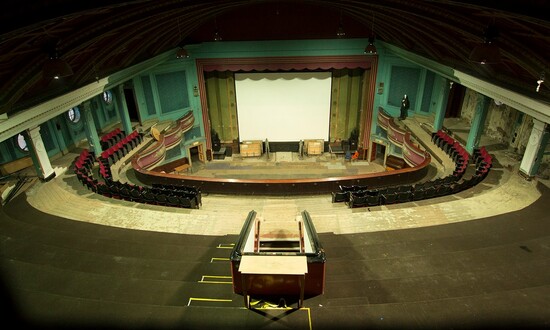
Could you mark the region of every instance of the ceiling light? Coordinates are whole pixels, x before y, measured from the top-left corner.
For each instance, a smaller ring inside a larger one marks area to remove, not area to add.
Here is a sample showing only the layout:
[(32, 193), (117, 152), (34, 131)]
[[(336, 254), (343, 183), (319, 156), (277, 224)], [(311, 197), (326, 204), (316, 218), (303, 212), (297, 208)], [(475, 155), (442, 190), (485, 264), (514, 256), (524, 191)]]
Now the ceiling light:
[(340, 22), (336, 35), (339, 38), (341, 38), (345, 36), (345, 32), (341, 23)]
[(336, 38), (341, 38), (345, 36), (345, 32), (343, 26), (342, 11), (340, 11), (340, 19), (339, 24), (336, 35), (338, 37)]
[(545, 79), (545, 73), (546, 72), (542, 71), (540, 76), (538, 80), (537, 81), (536, 93), (537, 92), (541, 91), (540, 90), (540, 86), (541, 88), (542, 83), (544, 83)]
[(44, 64), (43, 69), (43, 77), (47, 79), (58, 79), (62, 77), (66, 77), (72, 75), (73, 71), (68, 63), (64, 60), (60, 58), (56, 54), (49, 57)]
[(222, 40), (221, 36), (220, 36), (218, 31), (216, 30), (214, 34), (214, 41), (220, 41)]
[(182, 47), (180, 47), (177, 52), (176, 54), (176, 58), (181, 59), (185, 58), (189, 58), (189, 55), (186, 49)]
[(215, 30), (214, 35), (214, 41), (221, 41), (222, 39), (219, 33), (218, 25), (217, 23), (217, 19), (215, 19), (214, 24), (215, 27), (214, 32)]
[(374, 44), (374, 35), (370, 37), (369, 36), (368, 42), (369, 42), (364, 51), (365, 54), (369, 55), (373, 55), (377, 54), (377, 50)]
[(374, 44), (375, 37), (374, 28), (374, 14), (373, 12), (372, 20), (371, 35), (368, 39), (368, 44), (363, 52), (368, 55), (373, 55), (377, 54), (377, 50)]
[(495, 44), (495, 40), (498, 36), (498, 30), (493, 26), (488, 26), (484, 32), (484, 42), (474, 47), (469, 56), (470, 61), (476, 62), (481, 64), (485, 64), (498, 63), (501, 61), (500, 51), (499, 47)]
[(178, 29), (178, 31), (180, 38), (179, 48), (176, 54), (176, 58), (179, 59), (187, 58), (190, 56), (185, 48), (184, 49), (181, 30), (179, 22), (179, 17), (177, 23)]

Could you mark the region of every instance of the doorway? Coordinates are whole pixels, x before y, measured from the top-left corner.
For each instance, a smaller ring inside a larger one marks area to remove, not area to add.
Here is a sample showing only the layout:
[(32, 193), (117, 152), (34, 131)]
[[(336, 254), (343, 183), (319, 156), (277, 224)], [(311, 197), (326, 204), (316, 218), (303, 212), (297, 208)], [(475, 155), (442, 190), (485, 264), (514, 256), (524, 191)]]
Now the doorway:
[(462, 105), (466, 90), (465, 87), (457, 83), (453, 83), (452, 87), (449, 93), (446, 110), (445, 114), (445, 118), (460, 118), (461, 114)]
[(205, 163), (205, 158), (204, 145), (201, 143), (197, 143), (196, 141), (196, 143), (188, 147), (187, 152), (187, 156), (192, 172), (194, 172), (199, 169), (200, 166)]
[(386, 145), (375, 142), (372, 142), (372, 148), (371, 152), (370, 159), (369, 161), (377, 164), (384, 165), (385, 161), (386, 153)]
[(131, 122), (135, 122), (141, 124), (139, 117), (139, 115), (134, 93), (133, 89), (128, 88), (124, 88), (124, 95), (130, 120)]

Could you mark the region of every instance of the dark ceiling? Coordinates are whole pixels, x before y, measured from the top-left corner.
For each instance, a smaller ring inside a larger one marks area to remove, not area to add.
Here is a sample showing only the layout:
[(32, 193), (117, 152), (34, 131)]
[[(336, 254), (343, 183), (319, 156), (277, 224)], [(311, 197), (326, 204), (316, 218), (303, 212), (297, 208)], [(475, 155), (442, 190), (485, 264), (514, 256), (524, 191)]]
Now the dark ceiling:
[[(535, 92), (536, 82), (544, 70), (549, 77), (550, 33), (550, 0), (495, 1), (375, 0), (369, 1), (347, 0), (306, 0), (284, 1), (256, 0), (186, 0), (90, 1), (56, 0), (50, 1), (26, 0), (22, 1), (4, 0), (1, 13), (0, 66), (0, 113), (12, 114), (63, 93), (175, 48), (182, 42), (186, 44), (213, 41), (216, 26), (223, 41), (305, 39), (333, 39), (341, 21), (347, 38), (368, 38), (373, 27), (377, 39), (534, 98), (550, 102), (549, 82), (543, 83), (539, 93)], [(483, 41), (483, 33), (489, 24), (500, 32), (496, 41), (502, 53), (502, 63), (481, 65), (468, 60), (469, 54), (475, 45)], [(42, 67), (48, 56), (48, 50), (55, 44), (60, 57), (68, 62), (74, 71), (74, 75), (58, 80), (47, 80), (42, 77)]]

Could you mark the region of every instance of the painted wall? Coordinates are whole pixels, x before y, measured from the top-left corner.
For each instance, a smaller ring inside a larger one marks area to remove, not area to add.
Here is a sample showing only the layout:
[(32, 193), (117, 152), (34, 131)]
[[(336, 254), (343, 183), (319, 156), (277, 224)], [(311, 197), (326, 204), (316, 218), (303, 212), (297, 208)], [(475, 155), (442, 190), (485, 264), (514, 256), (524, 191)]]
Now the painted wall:
[[(519, 154), (523, 154), (528, 141), (533, 124), (531, 117), (507, 105), (503, 104), (498, 105), (493, 101), (491, 101), (482, 133), (495, 140)], [(480, 94), (470, 89), (466, 89), (464, 100), (461, 111), (461, 118), (465, 120), (468, 124), (471, 124), (476, 107), (477, 99)]]

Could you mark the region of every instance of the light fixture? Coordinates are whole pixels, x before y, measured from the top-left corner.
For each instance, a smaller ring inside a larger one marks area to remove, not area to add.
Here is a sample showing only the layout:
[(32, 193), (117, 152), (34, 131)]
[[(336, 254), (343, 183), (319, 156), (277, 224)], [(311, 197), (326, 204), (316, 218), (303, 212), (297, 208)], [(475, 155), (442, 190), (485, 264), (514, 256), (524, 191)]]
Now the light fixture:
[(501, 61), (500, 50), (495, 41), (498, 36), (498, 30), (492, 24), (485, 29), (484, 34), (484, 42), (476, 46), (471, 52), (469, 56), (470, 61), (476, 62), (481, 64), (485, 64), (498, 63)]
[(546, 72), (542, 71), (540, 76), (538, 80), (537, 81), (536, 93), (537, 91), (538, 93), (542, 84), (543, 82), (544, 84), (545, 78), (545, 73)]
[(43, 69), (43, 77), (47, 79), (59, 79), (62, 77), (66, 77), (72, 75), (73, 71), (68, 63), (64, 60), (59, 57), (55, 51), (52, 56), (51, 54), (44, 64)]
[(214, 41), (221, 41), (222, 39), (219, 33), (217, 22), (217, 20), (215, 20), (215, 26), (214, 37)]
[(180, 25), (180, 21), (178, 17), (177, 23), (179, 36), (180, 36), (180, 42), (178, 51), (176, 53), (176, 58), (179, 59), (187, 58), (190, 56), (185, 48), (184, 49), (181, 30)]
[(342, 12), (341, 10), (340, 15), (340, 19), (339, 24), (336, 35), (338, 39), (339, 38), (343, 38), (345, 36), (345, 32), (343, 27)]
[(340, 22), (336, 35), (339, 38), (341, 38), (345, 36), (345, 32), (341, 23)]
[(193, 93), (194, 97), (198, 97), (199, 95), (199, 91), (197, 86), (195, 85), (193, 88)]
[(372, 55), (377, 54), (377, 50), (374, 44), (374, 36), (370, 36), (368, 40), (368, 44), (365, 49), (364, 52), (364, 53), (368, 55)]
[(372, 21), (371, 34), (369, 38), (368, 39), (368, 44), (363, 52), (368, 55), (373, 55), (377, 54), (377, 50), (374, 44), (375, 37), (374, 28), (374, 15), (373, 13)]
[(218, 30), (216, 28), (214, 35), (214, 41), (221, 41), (222, 39), (220, 35), (219, 34)]
[(181, 59), (185, 58), (189, 58), (189, 55), (186, 49), (182, 47), (181, 45), (176, 54), (176, 58)]

